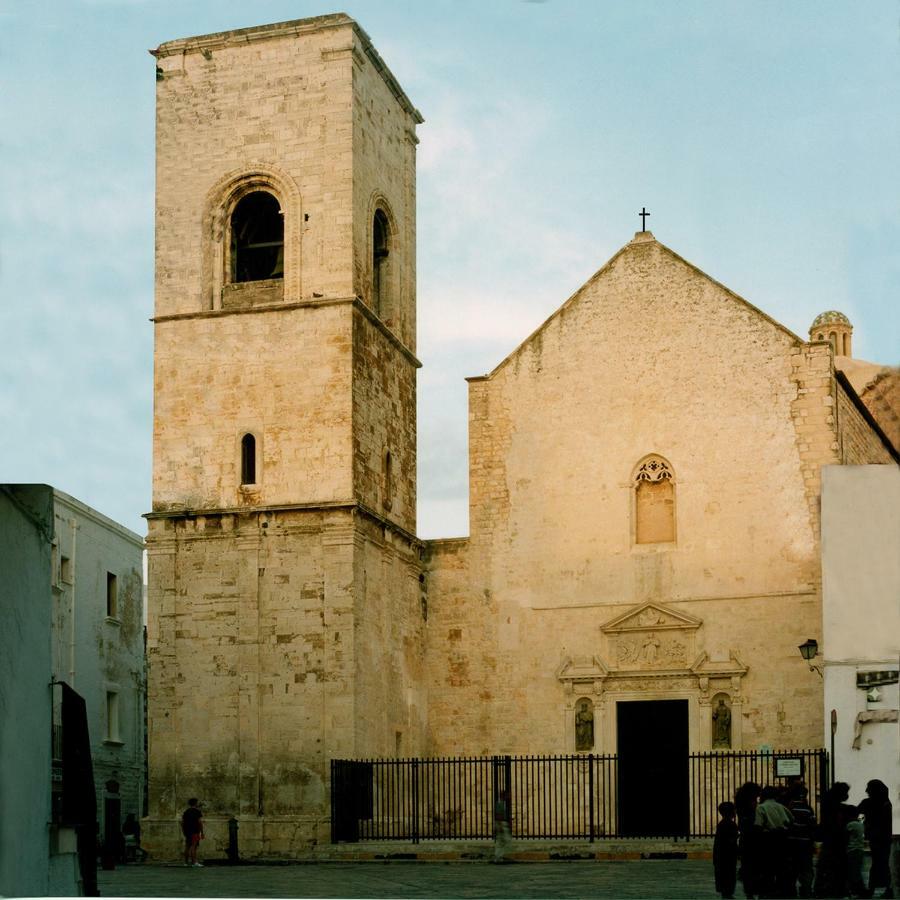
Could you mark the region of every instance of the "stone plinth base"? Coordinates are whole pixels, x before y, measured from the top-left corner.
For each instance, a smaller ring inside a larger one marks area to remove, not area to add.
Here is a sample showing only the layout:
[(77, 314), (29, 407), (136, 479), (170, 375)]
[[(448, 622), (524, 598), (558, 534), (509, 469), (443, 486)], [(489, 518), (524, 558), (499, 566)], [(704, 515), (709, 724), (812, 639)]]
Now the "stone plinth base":
[[(330, 841), (330, 820), (321, 816), (299, 816), (295, 817), (238, 817), (238, 852), (241, 859), (250, 860), (306, 859), (312, 857), (313, 849), (318, 843)], [(147, 818), (142, 820), (141, 844), (153, 862), (177, 861), (183, 857), (184, 843), (179, 819), (161, 819)], [(202, 860), (226, 860), (229, 843), (228, 818), (211, 816), (204, 818), (205, 839), (201, 841), (198, 857)]]

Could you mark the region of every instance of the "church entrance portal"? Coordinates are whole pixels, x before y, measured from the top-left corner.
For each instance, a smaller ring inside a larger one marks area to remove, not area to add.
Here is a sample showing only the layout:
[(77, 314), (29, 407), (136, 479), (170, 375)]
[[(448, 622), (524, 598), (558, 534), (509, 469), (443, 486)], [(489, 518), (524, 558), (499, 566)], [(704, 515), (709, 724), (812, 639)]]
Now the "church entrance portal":
[(617, 702), (618, 796), (618, 833), (623, 836), (687, 836), (689, 827), (688, 700)]

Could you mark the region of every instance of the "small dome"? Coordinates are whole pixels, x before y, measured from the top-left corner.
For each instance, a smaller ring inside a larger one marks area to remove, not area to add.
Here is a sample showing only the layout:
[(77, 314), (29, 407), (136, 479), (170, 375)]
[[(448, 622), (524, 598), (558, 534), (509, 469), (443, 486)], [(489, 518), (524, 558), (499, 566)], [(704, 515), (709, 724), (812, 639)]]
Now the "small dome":
[(835, 310), (831, 310), (822, 313), (817, 316), (810, 327), (813, 329), (827, 325), (842, 325), (852, 327), (848, 318), (842, 312)]

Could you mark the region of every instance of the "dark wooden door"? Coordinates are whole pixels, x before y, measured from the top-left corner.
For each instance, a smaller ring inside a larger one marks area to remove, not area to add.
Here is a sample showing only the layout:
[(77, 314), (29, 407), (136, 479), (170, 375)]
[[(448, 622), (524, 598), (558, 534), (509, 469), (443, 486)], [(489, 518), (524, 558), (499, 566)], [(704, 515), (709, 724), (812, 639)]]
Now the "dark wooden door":
[(617, 799), (618, 829), (621, 836), (687, 836), (689, 824), (688, 700), (617, 702), (618, 795)]

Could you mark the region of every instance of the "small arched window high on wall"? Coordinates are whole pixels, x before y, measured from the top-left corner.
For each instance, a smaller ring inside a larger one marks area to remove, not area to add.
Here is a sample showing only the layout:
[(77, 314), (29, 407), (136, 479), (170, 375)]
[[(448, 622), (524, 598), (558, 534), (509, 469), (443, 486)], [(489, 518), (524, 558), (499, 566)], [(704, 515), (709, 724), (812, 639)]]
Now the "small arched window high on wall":
[(256, 483), (256, 440), (254, 434), (248, 433), (241, 438), (241, 485), (252, 485)]
[(653, 455), (644, 459), (635, 470), (634, 481), (635, 500), (634, 504), (635, 526), (634, 534), (636, 544), (670, 543), (675, 541), (675, 516), (674, 511), (675, 489), (673, 471), (668, 462), (661, 457)]
[(387, 216), (383, 210), (376, 209), (373, 219), (372, 246), (372, 306), (375, 312), (382, 316), (388, 305), (388, 292), (389, 288), (388, 269), (388, 263), (390, 248), (390, 228)]
[(284, 278), (284, 223), (281, 208), (275, 196), (267, 191), (258, 190), (247, 194), (237, 203), (231, 216), (231, 281), (235, 283)]

